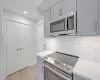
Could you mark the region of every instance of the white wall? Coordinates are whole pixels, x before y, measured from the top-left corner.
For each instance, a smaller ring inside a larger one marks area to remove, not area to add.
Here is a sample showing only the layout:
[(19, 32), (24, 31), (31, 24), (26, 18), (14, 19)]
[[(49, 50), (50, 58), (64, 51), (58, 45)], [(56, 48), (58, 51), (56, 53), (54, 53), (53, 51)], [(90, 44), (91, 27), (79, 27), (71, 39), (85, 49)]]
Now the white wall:
[(57, 50), (57, 39), (55, 38), (45, 38), (46, 50), (55, 50), (53, 51)]
[(3, 44), (2, 40), (3, 42), (2, 37), (2, 27), (3, 23), (2, 25), (3, 20), (2, 20), (3, 18), (2, 14), (3, 15), (2, 9), (3, 5), (3, 0), (0, 0), (0, 80), (3, 80), (4, 76), (3, 75), (3, 48), (2, 50), (3, 46)]
[(74, 37), (76, 36), (72, 36), (66, 37), (68, 36), (64, 37), (65, 36), (61, 37), (55, 38), (50, 38), (46, 39), (47, 49), (47, 50), (52, 49), (50, 50), (54, 49), (58, 51), (74, 55), (76, 55), (85, 59), (90, 59), (91, 60), (100, 62), (100, 46), (99, 48), (100, 44), (100, 36), (82, 36), (84, 37), (80, 36), (78, 36)]
[(41, 19), (37, 21), (36, 22), (36, 41), (37, 47), (36, 45), (37, 50), (36, 48), (36, 53), (43, 52), (44, 50), (44, 40), (45, 42), (44, 37), (44, 18)]
[(40, 19), (41, 20), (36, 21), (36, 26), (38, 26), (40, 24), (44, 23), (44, 17)]

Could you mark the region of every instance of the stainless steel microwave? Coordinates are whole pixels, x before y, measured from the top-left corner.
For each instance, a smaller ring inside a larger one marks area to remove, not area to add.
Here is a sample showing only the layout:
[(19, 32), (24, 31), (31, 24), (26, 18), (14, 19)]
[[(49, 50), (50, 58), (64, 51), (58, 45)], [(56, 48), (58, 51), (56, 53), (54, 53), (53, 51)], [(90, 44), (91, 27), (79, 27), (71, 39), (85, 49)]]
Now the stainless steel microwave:
[(69, 13), (69, 14), (67, 18), (64, 18), (60, 20), (50, 23), (50, 35), (56, 36), (61, 35), (76, 35), (77, 31), (77, 17), (76, 12), (73, 12)]

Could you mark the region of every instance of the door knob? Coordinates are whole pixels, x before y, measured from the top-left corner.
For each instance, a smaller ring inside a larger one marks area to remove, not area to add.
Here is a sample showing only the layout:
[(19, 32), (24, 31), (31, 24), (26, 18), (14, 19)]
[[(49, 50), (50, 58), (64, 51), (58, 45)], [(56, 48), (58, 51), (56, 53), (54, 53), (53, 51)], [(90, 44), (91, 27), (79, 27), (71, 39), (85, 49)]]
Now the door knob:
[(18, 51), (19, 51), (19, 49), (15, 49)]
[(21, 47), (20, 50), (23, 50)]

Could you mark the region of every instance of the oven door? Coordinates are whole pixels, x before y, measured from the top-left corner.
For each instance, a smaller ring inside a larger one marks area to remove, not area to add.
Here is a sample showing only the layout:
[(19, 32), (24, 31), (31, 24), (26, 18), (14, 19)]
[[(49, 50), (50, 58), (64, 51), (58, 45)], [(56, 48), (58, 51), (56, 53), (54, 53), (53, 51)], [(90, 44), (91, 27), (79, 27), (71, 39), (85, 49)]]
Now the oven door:
[(67, 77), (63, 75), (55, 70), (54, 70), (48, 66), (45, 66), (44, 69), (44, 80), (73, 80), (69, 77)]

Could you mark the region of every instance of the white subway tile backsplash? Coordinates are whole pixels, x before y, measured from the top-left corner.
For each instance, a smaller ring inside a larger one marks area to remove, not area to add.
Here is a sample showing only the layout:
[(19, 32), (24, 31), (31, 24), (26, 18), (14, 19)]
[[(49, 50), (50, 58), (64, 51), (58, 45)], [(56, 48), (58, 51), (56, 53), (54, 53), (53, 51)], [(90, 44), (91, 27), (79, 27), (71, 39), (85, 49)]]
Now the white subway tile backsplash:
[(45, 42), (46, 46), (46, 50), (56, 50), (57, 46), (57, 43), (56, 38), (52, 38), (50, 39), (46, 39)]
[(99, 48), (100, 42), (100, 36), (87, 36), (83, 37), (77, 36), (64, 36), (66, 37), (62, 37), (52, 38), (54, 39), (50, 38), (46, 39), (47, 50), (48, 49), (54, 49), (52, 50), (56, 49), (55, 50), (69, 54), (76, 55), (83, 58), (92, 60), (100, 62), (100, 46)]

